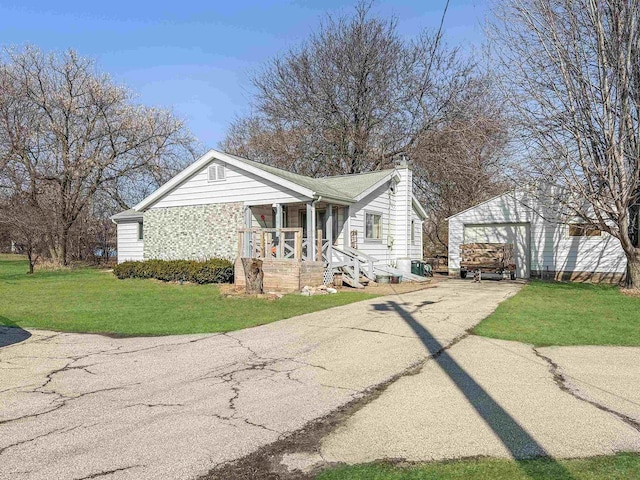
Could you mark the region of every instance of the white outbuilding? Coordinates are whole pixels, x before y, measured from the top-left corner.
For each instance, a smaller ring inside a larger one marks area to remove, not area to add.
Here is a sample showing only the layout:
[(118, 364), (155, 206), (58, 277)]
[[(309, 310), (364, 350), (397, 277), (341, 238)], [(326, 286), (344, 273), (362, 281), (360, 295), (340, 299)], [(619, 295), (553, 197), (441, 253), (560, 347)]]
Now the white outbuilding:
[(449, 217), (449, 275), (456, 276), (460, 274), (460, 245), (467, 243), (510, 243), (514, 244), (517, 276), (521, 278), (540, 277), (551, 279), (618, 283), (623, 279), (626, 271), (626, 258), (618, 239), (605, 232), (588, 227), (579, 218), (558, 220), (557, 208), (541, 195), (534, 195), (530, 192), (515, 190), (491, 199)]

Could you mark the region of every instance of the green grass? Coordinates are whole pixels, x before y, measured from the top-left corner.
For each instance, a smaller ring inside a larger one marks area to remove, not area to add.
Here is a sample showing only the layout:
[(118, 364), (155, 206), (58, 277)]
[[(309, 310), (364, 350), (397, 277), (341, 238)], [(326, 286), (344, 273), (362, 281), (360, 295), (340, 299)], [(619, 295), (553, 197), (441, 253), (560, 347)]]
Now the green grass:
[(130, 336), (223, 332), (237, 330), (375, 297), (361, 292), (342, 292), (338, 294), (308, 297), (292, 294), (277, 300), (222, 297), (217, 285), (167, 284), (156, 281), (135, 279), (119, 280), (109, 271), (89, 268), (60, 271), (38, 271), (33, 275), (26, 275), (28, 264), (21, 256), (0, 255), (0, 324), (60, 331), (102, 333)]
[(616, 455), (579, 459), (554, 461), (549, 459), (538, 459), (519, 461), (500, 459), (483, 459), (461, 460), (449, 462), (438, 462), (402, 468), (379, 464), (373, 464), (339, 467), (325, 471), (317, 476), (316, 480), (482, 480), (497, 480), (624, 480), (640, 478), (640, 454), (621, 453)]
[(557, 283), (534, 281), (527, 285), (517, 294), (499, 305), (496, 311), (477, 326), (472, 333), (489, 337), (524, 342), (538, 346), (557, 345), (607, 345), (640, 346), (640, 298), (623, 295), (616, 286), (573, 283)]

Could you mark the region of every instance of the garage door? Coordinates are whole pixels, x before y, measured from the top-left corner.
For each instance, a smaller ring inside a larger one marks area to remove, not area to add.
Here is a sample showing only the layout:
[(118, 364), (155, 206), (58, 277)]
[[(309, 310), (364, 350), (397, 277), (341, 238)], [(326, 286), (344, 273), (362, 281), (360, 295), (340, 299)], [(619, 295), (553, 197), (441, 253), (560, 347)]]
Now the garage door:
[(464, 243), (514, 243), (517, 275), (520, 278), (529, 278), (530, 253), (529, 224), (483, 224), (481, 225), (465, 225), (464, 230)]

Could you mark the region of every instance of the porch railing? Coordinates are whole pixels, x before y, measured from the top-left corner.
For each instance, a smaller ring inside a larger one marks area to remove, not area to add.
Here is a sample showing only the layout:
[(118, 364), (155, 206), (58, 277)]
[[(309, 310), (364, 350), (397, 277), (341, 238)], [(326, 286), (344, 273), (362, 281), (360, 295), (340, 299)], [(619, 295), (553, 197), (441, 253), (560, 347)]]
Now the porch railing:
[(238, 230), (238, 251), (241, 256), (251, 257), (266, 258), (293, 259), (298, 260), (303, 259), (303, 253), (302, 228), (247, 228)]
[(318, 229), (313, 254), (311, 254), (311, 243), (309, 238), (303, 236), (303, 228), (244, 228), (238, 230), (238, 251), (241, 256), (249, 257), (289, 259), (309, 261), (323, 261), (330, 264), (331, 252), (331, 241), (322, 238), (322, 231)]

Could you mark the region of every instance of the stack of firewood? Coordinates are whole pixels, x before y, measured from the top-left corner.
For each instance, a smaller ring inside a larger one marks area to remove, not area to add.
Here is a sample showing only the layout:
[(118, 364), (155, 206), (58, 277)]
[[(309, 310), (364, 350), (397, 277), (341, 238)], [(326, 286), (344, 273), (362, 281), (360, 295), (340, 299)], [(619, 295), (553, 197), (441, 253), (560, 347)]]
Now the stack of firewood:
[(512, 268), (515, 263), (514, 259), (513, 244), (499, 243), (470, 243), (461, 245), (461, 267), (471, 271), (479, 269), (479, 270), (500, 271)]

